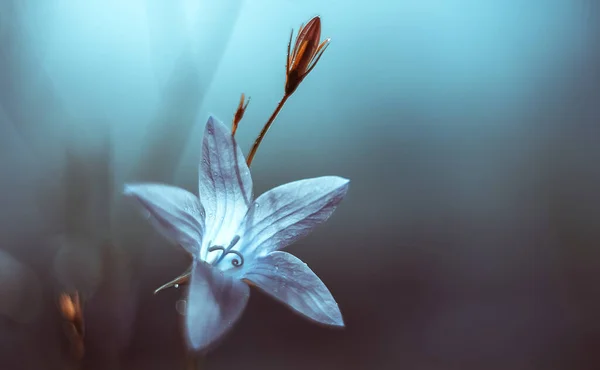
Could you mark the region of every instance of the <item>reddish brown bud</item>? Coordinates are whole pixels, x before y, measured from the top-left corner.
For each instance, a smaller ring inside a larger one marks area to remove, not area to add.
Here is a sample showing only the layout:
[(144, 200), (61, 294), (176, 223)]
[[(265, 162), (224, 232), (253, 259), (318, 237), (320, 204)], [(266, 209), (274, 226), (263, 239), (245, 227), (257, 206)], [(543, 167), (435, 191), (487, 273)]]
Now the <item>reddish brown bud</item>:
[(292, 32), (288, 46), (285, 93), (290, 96), (297, 88), (304, 78), (310, 73), (317, 63), (330, 42), (330, 38), (320, 41), (321, 33), (321, 24), (320, 19), (317, 15), (309, 21), (306, 25), (300, 27), (293, 49), (291, 50), (293, 31)]
[(250, 97), (246, 102), (245, 99), (245, 95), (246, 94), (242, 93), (238, 107), (234, 116), (232, 127), (232, 135), (235, 135), (238, 125), (241, 120), (250, 101)]

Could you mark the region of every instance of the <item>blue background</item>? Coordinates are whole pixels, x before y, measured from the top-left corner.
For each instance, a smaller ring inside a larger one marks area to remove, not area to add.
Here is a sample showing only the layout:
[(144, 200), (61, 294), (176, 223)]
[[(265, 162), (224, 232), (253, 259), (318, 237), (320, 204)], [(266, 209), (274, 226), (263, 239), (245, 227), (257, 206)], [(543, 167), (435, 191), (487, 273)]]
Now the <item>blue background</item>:
[(256, 195), (288, 181), (334, 174), (352, 179), (349, 194), (330, 221), (288, 250), (310, 265), (336, 296), (348, 327), (334, 331), (309, 323), (256, 290), (240, 323), (207, 360), (206, 369), (411, 369), (416, 370), (599, 369), (600, 311), (600, 145), (600, 6), (594, 0), (374, 0), (370, 1), (312, 0), (59, 1), (3, 0), (0, 11), (0, 369), (63, 369), (71, 360), (55, 298), (61, 290), (77, 289), (85, 298), (85, 369), (184, 369), (184, 347), (175, 304), (183, 292), (173, 289), (154, 296), (151, 291), (187, 268), (189, 257), (160, 238), (121, 195), (124, 181), (161, 181), (196, 191), (198, 158), (204, 124), (210, 113), (230, 123), (242, 92), (253, 97), (236, 136), (246, 152), (283, 93), (286, 45), (291, 31), (318, 13), (322, 19), (322, 35), (333, 39), (320, 62), (285, 106), (257, 154), (252, 167)]

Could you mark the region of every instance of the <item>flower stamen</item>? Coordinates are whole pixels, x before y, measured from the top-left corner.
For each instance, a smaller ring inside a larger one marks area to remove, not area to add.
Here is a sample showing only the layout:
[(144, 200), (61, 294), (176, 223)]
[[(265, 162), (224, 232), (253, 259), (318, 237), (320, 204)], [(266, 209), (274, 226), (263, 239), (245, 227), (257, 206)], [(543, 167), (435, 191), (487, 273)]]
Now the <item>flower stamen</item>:
[(238, 251), (232, 249), (239, 240), (241, 236), (236, 235), (233, 239), (228, 247), (226, 248), (222, 246), (213, 246), (208, 249), (209, 252), (218, 251), (222, 251), (221, 255), (213, 263), (213, 265), (216, 265), (222, 261), (226, 255), (230, 254), (235, 254), (238, 258), (234, 258), (231, 262), (234, 267), (238, 267), (242, 266), (244, 262), (244, 258), (242, 254)]

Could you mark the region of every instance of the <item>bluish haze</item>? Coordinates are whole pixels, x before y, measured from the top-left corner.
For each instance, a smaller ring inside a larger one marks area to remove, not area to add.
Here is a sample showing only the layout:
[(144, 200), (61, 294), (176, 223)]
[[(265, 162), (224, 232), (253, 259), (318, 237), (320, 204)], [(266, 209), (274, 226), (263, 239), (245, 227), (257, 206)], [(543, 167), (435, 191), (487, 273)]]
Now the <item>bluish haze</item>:
[[(204, 125), (209, 114), (231, 123), (241, 92), (252, 98), (236, 136), (245, 153), (284, 93), (286, 46), (291, 32), (318, 13), (322, 21), (322, 36), (333, 39), (320, 62), (286, 104), (251, 165), (256, 195), (285, 182), (328, 174), (351, 178), (350, 192), (329, 222), (289, 249), (321, 277), (339, 303), (347, 328), (337, 331), (310, 323), (256, 291), (238, 326), (208, 358), (205, 369), (419, 369), (423, 370), (592, 369), (600, 367), (597, 345), (600, 334), (600, 192), (600, 7), (593, 0), (383, 0), (365, 1), (227, 0), (129, 1), (2, 0), (0, 6), (0, 369), (185, 369), (185, 351), (180, 317), (175, 308), (184, 291), (172, 289), (153, 296), (154, 289), (183, 271), (190, 264), (187, 255), (158, 236), (122, 193), (124, 181), (160, 181), (197, 191), (197, 168)], [(57, 303), (59, 292), (77, 290), (84, 301), (85, 356), (76, 363)]]

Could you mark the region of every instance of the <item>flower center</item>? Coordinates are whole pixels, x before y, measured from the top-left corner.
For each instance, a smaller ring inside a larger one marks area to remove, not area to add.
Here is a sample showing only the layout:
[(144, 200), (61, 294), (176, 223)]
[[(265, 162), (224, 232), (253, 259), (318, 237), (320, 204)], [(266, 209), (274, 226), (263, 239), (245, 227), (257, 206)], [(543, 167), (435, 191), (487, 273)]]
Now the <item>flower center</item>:
[(239, 267), (242, 266), (244, 262), (244, 258), (242, 254), (235, 250), (231, 250), (240, 239), (240, 235), (236, 235), (231, 242), (230, 244), (226, 249), (225, 247), (216, 245), (209, 248), (208, 251), (211, 252), (219, 250), (222, 251), (221, 255), (213, 263), (213, 265), (216, 265), (222, 261), (227, 254), (233, 254), (237, 256), (231, 260), (231, 264), (235, 267)]

